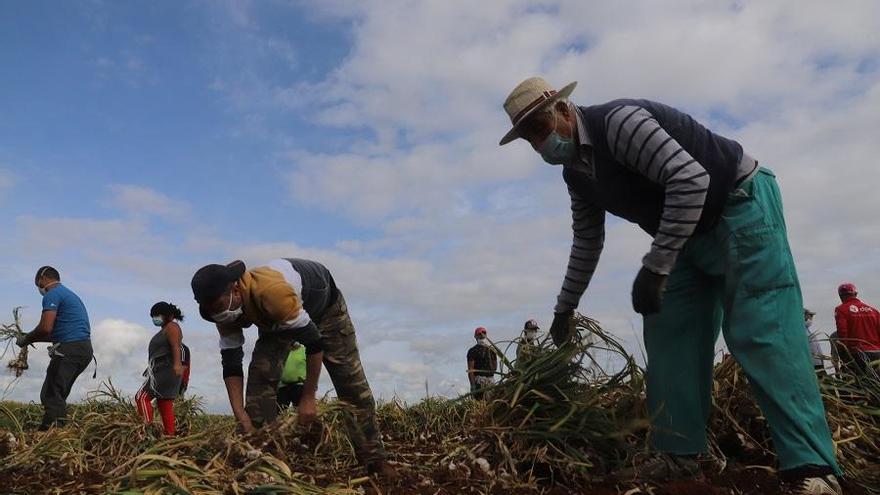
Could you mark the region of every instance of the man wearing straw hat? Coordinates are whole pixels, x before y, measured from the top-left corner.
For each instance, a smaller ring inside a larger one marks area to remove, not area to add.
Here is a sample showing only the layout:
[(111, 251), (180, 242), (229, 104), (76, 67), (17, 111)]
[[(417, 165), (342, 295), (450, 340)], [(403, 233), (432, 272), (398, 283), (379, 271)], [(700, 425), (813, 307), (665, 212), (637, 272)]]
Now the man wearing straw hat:
[(803, 327), (801, 291), (787, 240), (780, 195), (773, 172), (760, 166), (737, 142), (709, 131), (686, 113), (649, 100), (623, 99), (586, 107), (576, 106), (567, 99), (577, 84), (572, 82), (557, 91), (541, 78), (533, 76), (516, 86), (503, 104), (513, 126), (499, 144), (522, 138), (549, 164), (559, 165), (570, 196), (573, 222), (573, 244), (550, 331), (557, 345), (570, 338), (569, 321), (588, 285), (602, 252), (606, 211), (638, 225), (654, 238), (632, 286), (632, 308), (644, 316), (644, 337), (648, 359), (647, 392), (656, 453), (623, 471), (620, 475), (645, 478), (700, 476), (698, 455), (707, 452), (706, 423), (710, 411), (714, 343), (721, 328), (727, 345), (744, 369), (769, 424), (778, 455), (783, 492), (802, 494), (839, 494), (838, 467)]

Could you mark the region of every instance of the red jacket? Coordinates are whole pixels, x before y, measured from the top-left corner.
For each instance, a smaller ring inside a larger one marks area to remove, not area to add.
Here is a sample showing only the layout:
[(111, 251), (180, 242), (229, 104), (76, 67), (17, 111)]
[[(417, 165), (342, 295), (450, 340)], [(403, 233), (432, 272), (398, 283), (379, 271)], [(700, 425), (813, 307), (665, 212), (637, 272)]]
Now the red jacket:
[(864, 303), (856, 297), (851, 297), (835, 308), (835, 317), (838, 335), (845, 345), (865, 351), (880, 351), (880, 311)]

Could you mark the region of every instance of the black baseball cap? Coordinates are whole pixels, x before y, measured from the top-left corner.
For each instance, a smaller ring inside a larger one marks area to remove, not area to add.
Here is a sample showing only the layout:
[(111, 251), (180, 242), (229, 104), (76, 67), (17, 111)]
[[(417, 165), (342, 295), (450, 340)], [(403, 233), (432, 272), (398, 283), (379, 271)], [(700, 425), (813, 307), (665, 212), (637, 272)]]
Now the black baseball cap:
[(199, 310), (202, 317), (208, 321), (212, 321), (206, 307), (215, 301), (226, 292), (230, 284), (239, 280), (244, 273), (246, 268), (244, 262), (237, 260), (226, 265), (212, 264), (204, 266), (197, 271), (192, 278), (191, 285), (194, 297), (199, 304)]

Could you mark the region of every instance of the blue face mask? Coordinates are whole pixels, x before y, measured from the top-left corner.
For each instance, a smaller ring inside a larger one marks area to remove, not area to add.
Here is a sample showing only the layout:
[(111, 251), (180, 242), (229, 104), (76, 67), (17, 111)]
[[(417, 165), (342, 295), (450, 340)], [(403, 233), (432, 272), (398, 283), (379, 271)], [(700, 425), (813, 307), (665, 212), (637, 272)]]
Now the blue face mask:
[(537, 150), (547, 164), (555, 165), (559, 165), (571, 162), (577, 157), (577, 147), (573, 138), (563, 138), (556, 132), (556, 125), (558, 122), (558, 114), (556, 114), (556, 119), (554, 125), (554, 129), (544, 140)]

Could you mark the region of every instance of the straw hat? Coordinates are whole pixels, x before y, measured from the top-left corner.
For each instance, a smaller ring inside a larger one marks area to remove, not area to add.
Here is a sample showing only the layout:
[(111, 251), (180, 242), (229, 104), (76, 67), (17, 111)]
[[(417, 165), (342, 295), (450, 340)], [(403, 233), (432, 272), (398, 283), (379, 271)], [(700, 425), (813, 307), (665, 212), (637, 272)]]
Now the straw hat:
[(499, 145), (503, 145), (519, 138), (518, 126), (532, 114), (545, 106), (570, 95), (578, 82), (571, 82), (558, 91), (554, 90), (542, 77), (533, 77), (525, 80), (515, 87), (502, 105), (512, 121), (512, 129), (500, 140)]

